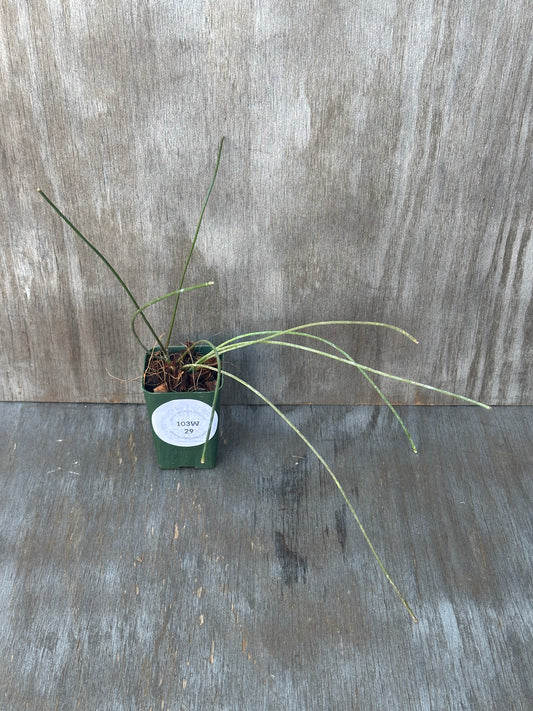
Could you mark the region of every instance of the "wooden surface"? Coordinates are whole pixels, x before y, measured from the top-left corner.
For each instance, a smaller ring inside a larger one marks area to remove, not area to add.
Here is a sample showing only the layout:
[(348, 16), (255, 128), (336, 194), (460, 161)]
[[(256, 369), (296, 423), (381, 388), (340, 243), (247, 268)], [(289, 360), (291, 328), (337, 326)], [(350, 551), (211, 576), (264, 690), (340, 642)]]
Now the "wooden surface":
[[(412, 331), (422, 342), (418, 349), (368, 330), (334, 332), (341, 344), (364, 362), (499, 404), (533, 404), (532, 325), (533, 255), (531, 235), (533, 14), (529, 0), (391, 2), (387, 0), (235, 3), (230, 0), (202, 3), (58, 0), (0, 1), (0, 172), (0, 299), (1, 400), (139, 402), (137, 382), (118, 382), (138, 376), (142, 358), (128, 329), (131, 309), (110, 277), (41, 200), (34, 189), (42, 187), (113, 261), (143, 303), (174, 289), (211, 175), (220, 135), (227, 138), (221, 169), (190, 273), (189, 284), (214, 279), (215, 287), (184, 299), (176, 340), (204, 337), (217, 341), (243, 332), (334, 318), (388, 321)], [(310, 381), (304, 366), (271, 350), (235, 358), (254, 383), (269, 382), (275, 401), (329, 403), (377, 402), (364, 381), (353, 379), (339, 387), (339, 374), (325, 370)], [(389, 391), (393, 401), (432, 403), (435, 395), (407, 392), (396, 384)], [(235, 403), (251, 401), (243, 391), (233, 390), (226, 396)], [(158, 331), (166, 331), (168, 309), (155, 316)]]
[(0, 407), (0, 660), (0, 707), (6, 711), (92, 711), (317, 710), (529, 711), (533, 707), (532, 644), (532, 498), (533, 409), (500, 407), (490, 412), (465, 407), (401, 408), (422, 452), (414, 456), (385, 408), (301, 407), (286, 410), (333, 464), (377, 547), (421, 621), (414, 625), (384, 580), (326, 473), (266, 407), (223, 407), (220, 465), (213, 471), (161, 471), (156, 467), (144, 407), (133, 405), (63, 405), (3, 403)]

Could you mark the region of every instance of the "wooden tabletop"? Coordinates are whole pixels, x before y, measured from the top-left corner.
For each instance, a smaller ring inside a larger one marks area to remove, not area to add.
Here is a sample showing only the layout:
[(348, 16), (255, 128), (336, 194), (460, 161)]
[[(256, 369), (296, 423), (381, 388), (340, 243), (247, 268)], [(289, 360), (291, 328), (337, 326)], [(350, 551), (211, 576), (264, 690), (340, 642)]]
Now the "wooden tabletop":
[(327, 472), (299, 439), (265, 406), (222, 407), (219, 464), (215, 470), (158, 470), (144, 406), (133, 405), (0, 404), (0, 708), (7, 711), (123, 711), (259, 711), (518, 710), (533, 710), (533, 554), (533, 408), (407, 407), (399, 408), (421, 451), (415, 456), (386, 407), (293, 407), (284, 409), (333, 467), (389, 571), (419, 619), (414, 623), (382, 574)]

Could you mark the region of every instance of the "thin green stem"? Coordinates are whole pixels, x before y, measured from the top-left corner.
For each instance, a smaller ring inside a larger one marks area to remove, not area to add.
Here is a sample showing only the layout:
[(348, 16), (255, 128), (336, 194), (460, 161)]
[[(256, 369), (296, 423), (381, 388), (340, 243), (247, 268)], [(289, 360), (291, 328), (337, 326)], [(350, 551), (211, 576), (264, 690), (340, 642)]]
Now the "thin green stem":
[(416, 445), (412, 437), (403, 420), (395, 408), (375, 382), (360, 366), (356, 365), (356, 366), (361, 374), (370, 384), (375, 390), (388, 407), (399, 423), (408, 440), (413, 452), (417, 455), (418, 451)]
[[(135, 321), (138, 316), (143, 314), (143, 312), (146, 308), (175, 295), (201, 288), (213, 285), (213, 280), (205, 283), (183, 288), (179, 290), (161, 296), (138, 308), (131, 321), (131, 327), (133, 334), (144, 350), (152, 350), (146, 347), (140, 339), (135, 328)], [(166, 353), (163, 349), (162, 353)]]
[(362, 523), (344, 489), (339, 480), (322, 456), (312, 444), (284, 413), (264, 395), (250, 384), (238, 377), (222, 369), (222, 374), (234, 380), (248, 389), (272, 409), (300, 438), (317, 458), (324, 467), (332, 479), (335, 484), (358, 526), (370, 550), (386, 578), (414, 621), (418, 622), (414, 613), (388, 572), (370, 539)]
[(219, 349), (235, 343), (244, 338), (252, 338), (256, 336), (263, 336), (252, 342), (255, 343), (261, 343), (280, 336), (294, 333), (316, 327), (335, 325), (355, 325), (379, 327), (392, 330), (406, 337), (418, 345), (418, 340), (413, 336), (403, 329), (393, 325), (380, 322), (365, 321), (353, 320), (333, 320), (331, 321), (323, 321), (304, 324), (287, 329), (255, 332), (240, 335), (229, 339), (219, 346)]
[[(84, 236), (81, 232), (64, 214), (42, 190), (38, 189), (37, 191), (62, 219), (74, 232), (100, 259), (111, 272), (118, 281), (134, 305), (137, 310), (140, 310), (139, 304), (124, 281), (116, 270), (104, 256), (91, 242), (88, 238)], [(162, 350), (165, 351), (164, 345), (159, 338), (151, 324), (144, 314), (141, 309), (140, 313), (143, 319), (150, 331), (152, 335)]]
[[(258, 343), (269, 343), (282, 346), (289, 347), (327, 357), (336, 361), (350, 365), (358, 369), (417, 387), (448, 396), (471, 404), (476, 405), (488, 410), (491, 409), (489, 405), (467, 397), (439, 388), (403, 377), (391, 374), (359, 363), (351, 359), (343, 358), (320, 350), (289, 342), (279, 341), (272, 340), (279, 334), (284, 336), (286, 332), (275, 332), (275, 336), (233, 344), (226, 348), (222, 343), (218, 348), (219, 352), (223, 353), (254, 345)], [(243, 334), (242, 338), (246, 337), (253, 334)]]
[(298, 335), (324, 343), (338, 352), (348, 360), (357, 368), (360, 373), (370, 384), (390, 410), (399, 423), (407, 438), (414, 453), (417, 454), (417, 449), (411, 435), (401, 417), (397, 411), (375, 382), (355, 361), (348, 353), (332, 342), (316, 335), (303, 332), (299, 332)]
[[(227, 340), (218, 346), (219, 352), (229, 352), (247, 346), (255, 345), (267, 342), (273, 338), (286, 335), (295, 334), (306, 329), (315, 327), (337, 325), (356, 325), (380, 327), (394, 331), (408, 338), (418, 345), (417, 339), (403, 329), (392, 325), (380, 322), (362, 321), (335, 320), (333, 321), (324, 321), (308, 323), (287, 329), (252, 332), (239, 335)], [(254, 340), (238, 343), (245, 338), (253, 338)], [(206, 360), (209, 356), (203, 356)]]
[(195, 248), (196, 243), (204, 215), (218, 172), (221, 156), (224, 139), (223, 136), (220, 141), (217, 159), (214, 174), (206, 197), (203, 204), (192, 243), (188, 254), (178, 287), (177, 294), (166, 342), (166, 351), (168, 349), (173, 331), (179, 302), (180, 295), (191, 258)]
[(487, 410), (491, 409), (489, 405), (461, 395), (436, 387), (372, 368), (348, 359), (338, 357), (319, 350), (287, 342), (268, 341), (277, 345), (283, 345), (295, 348), (331, 358), (339, 362), (354, 366), (362, 370), (391, 379), (438, 393), (475, 405), (479, 406)]
[[(217, 375), (213, 400), (206, 438), (202, 451), (201, 460), (201, 464), (205, 463), (206, 452), (211, 433), (212, 425), (214, 418), (215, 410), (219, 395), (219, 392), (222, 385), (221, 372), (221, 358), (216, 347), (208, 340), (202, 339), (196, 344), (205, 343), (210, 347), (214, 353), (217, 361)], [(197, 365), (193, 364), (192, 369)]]

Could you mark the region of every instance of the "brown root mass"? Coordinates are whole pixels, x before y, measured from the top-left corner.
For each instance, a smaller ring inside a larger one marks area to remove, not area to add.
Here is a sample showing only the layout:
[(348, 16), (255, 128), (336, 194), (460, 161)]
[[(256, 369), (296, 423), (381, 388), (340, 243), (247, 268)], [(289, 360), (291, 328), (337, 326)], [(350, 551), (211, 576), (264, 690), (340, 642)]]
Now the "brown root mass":
[[(215, 391), (217, 372), (200, 367), (194, 369), (186, 367), (195, 363), (202, 355), (187, 342), (185, 350), (169, 354), (168, 360), (159, 350), (151, 353), (144, 375), (144, 388), (150, 392), (190, 392)], [(217, 361), (214, 357), (205, 362), (206, 366), (217, 368)]]

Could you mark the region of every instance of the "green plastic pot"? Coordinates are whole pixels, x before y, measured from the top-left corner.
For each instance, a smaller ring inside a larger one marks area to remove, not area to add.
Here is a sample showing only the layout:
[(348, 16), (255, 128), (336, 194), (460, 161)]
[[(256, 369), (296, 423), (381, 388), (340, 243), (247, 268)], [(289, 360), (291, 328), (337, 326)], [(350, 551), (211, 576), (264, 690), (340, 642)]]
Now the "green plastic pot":
[[(200, 469), (214, 468), (216, 464), (218, 444), (220, 389), (217, 402), (204, 462), (200, 461), (208, 429), (215, 392), (177, 392), (155, 393), (147, 391), (143, 386), (143, 392), (149, 415), (158, 464), (161, 469), (174, 469), (186, 467)], [(203, 355), (212, 349), (207, 346), (199, 346), (195, 349)], [(184, 351), (183, 346), (169, 348), (170, 353)], [(149, 351), (145, 357), (145, 371), (151, 354)]]

